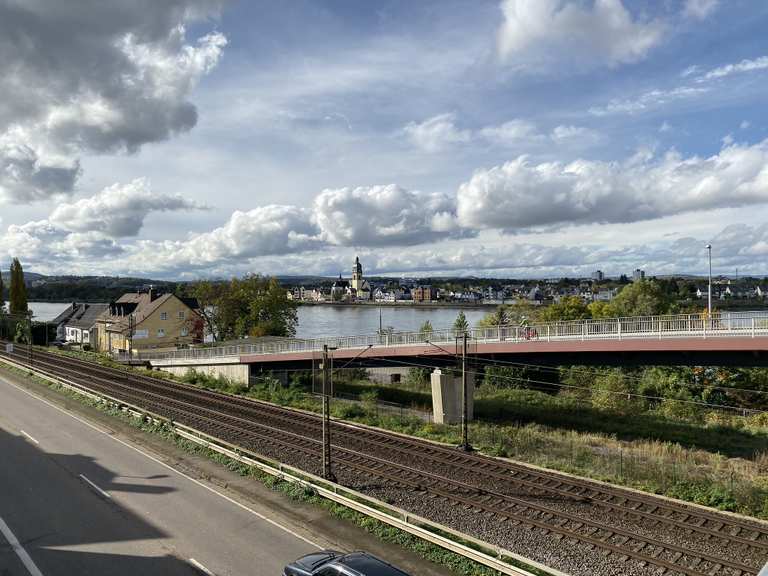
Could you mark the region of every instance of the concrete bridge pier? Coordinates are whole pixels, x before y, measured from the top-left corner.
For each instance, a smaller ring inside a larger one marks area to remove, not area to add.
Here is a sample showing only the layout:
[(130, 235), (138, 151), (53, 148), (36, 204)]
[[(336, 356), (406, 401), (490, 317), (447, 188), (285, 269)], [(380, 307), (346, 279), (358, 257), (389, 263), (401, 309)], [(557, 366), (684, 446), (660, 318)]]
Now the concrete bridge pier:
[[(437, 367), (431, 375), (431, 379), (433, 406), (433, 417), (435, 423), (444, 424), (452, 424), (461, 422), (463, 402), (462, 393), (462, 376), (455, 376), (449, 372), (444, 372)], [(473, 420), (474, 397), (475, 381), (474, 374), (467, 374), (467, 413), (468, 421)]]

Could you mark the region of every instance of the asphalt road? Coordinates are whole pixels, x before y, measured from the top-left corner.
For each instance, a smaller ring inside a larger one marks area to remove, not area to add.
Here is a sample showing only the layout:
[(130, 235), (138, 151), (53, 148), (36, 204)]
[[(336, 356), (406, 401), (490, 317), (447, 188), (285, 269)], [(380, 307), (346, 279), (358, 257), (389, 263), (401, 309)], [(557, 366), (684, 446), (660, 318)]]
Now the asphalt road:
[(0, 378), (0, 576), (127, 575), (199, 575), (208, 572), (218, 575), (279, 575), (285, 563), (317, 548), (313, 537), (294, 526), (286, 526), (171, 468), (104, 431)]

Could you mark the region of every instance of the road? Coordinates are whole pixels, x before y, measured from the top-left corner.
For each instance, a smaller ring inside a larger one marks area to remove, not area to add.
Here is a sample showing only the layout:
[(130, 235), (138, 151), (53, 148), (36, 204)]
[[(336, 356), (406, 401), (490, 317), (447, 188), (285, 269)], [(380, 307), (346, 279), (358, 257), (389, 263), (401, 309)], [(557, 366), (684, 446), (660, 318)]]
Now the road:
[(285, 526), (182, 473), (82, 419), (0, 378), (0, 565), (0, 576), (127, 575), (199, 575), (209, 572), (218, 575), (279, 575), (285, 563), (318, 547), (311, 538), (294, 527)]

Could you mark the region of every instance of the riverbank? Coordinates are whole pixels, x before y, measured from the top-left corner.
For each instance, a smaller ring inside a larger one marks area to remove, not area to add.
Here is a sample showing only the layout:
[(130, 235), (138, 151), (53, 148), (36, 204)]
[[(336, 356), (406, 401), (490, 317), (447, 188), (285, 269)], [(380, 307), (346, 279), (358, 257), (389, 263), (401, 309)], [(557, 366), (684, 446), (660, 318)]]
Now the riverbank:
[(385, 302), (364, 301), (354, 302), (321, 302), (299, 301), (295, 302), (300, 306), (309, 306), (348, 307), (371, 307), (394, 308), (398, 307), (428, 309), (433, 308), (437, 309), (448, 308), (479, 309), (494, 308), (500, 305), (504, 304), (508, 305), (514, 302), (510, 300), (503, 301), (484, 302), (476, 303), (448, 302), (419, 302), (407, 301)]

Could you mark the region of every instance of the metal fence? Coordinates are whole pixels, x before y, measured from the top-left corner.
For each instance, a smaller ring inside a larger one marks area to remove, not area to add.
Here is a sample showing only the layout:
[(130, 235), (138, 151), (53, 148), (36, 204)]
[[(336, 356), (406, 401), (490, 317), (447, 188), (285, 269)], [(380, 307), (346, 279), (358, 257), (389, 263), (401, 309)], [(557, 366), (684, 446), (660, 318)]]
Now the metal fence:
[[(726, 312), (715, 314), (709, 317), (705, 314), (689, 314), (631, 317), (538, 323), (527, 326), (505, 325), (467, 329), (468, 338), (476, 342), (498, 342), (521, 343), (536, 341), (569, 341), (678, 338), (687, 337), (709, 338), (738, 336), (745, 337), (768, 336), (768, 311), (751, 311), (747, 312)], [(325, 346), (346, 349), (416, 345), (427, 342), (452, 345), (463, 333), (452, 328), (419, 332), (389, 332), (352, 336), (344, 336), (316, 339), (300, 339), (215, 347), (195, 348), (165, 352), (142, 351), (137, 354), (141, 360), (189, 360), (222, 358), (249, 355), (320, 351)]]

